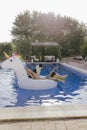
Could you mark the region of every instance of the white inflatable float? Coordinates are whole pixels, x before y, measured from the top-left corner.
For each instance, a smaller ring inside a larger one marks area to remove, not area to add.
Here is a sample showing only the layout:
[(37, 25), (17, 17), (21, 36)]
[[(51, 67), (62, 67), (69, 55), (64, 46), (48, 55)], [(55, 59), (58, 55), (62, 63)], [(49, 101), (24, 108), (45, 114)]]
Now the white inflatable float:
[(53, 88), (57, 86), (57, 82), (53, 80), (47, 79), (42, 79), (44, 78), (40, 79), (35, 79), (29, 78), (25, 69), (23, 63), (18, 57), (14, 56), (11, 57), (1, 63), (1, 67), (4, 69), (13, 69), (15, 71), (18, 81), (19, 88), (20, 87), (24, 89), (39, 90), (41, 90)]

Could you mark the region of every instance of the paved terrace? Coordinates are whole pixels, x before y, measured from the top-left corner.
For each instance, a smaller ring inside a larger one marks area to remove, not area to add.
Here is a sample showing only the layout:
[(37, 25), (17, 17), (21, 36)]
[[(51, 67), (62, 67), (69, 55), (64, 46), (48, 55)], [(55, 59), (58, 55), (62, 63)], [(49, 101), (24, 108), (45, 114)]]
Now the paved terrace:
[[(55, 106), (39, 106), (21, 107), (17, 107), (9, 108), (11, 107), (5, 108), (0, 108), (0, 130), (87, 130), (87, 105), (57, 105)], [(80, 68), (85, 69), (81, 67), (84, 65), (80, 64), (74, 63), (69, 62), (69, 64), (74, 66), (74, 65)]]
[(24, 107), (8, 108), (0, 108), (0, 130), (87, 130), (87, 105), (63, 105), (65, 106), (60, 105), (58, 106), (37, 106), (33, 107), (33, 106), (28, 107)]
[(81, 60), (74, 60), (71, 58), (65, 58), (60, 62), (63, 63), (67, 63), (69, 65), (74, 66), (78, 68), (80, 68), (87, 71), (87, 61)]

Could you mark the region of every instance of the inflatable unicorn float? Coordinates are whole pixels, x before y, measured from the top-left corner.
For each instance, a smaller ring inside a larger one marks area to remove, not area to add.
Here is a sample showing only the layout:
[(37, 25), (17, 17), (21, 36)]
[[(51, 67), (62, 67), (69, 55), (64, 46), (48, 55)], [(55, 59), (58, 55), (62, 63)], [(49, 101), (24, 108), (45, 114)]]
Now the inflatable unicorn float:
[(16, 56), (15, 55), (10, 57), (5, 53), (5, 57), (7, 57), (7, 60), (3, 61), (0, 65), (2, 69), (13, 69), (17, 77), (18, 82), (18, 86), (24, 89), (37, 90), (41, 90), (53, 88), (57, 86), (57, 82), (56, 81), (51, 79), (47, 79), (43, 76), (40, 75), (40, 79), (36, 79), (30, 78), (29, 77), (26, 70), (24, 65), (21, 59)]

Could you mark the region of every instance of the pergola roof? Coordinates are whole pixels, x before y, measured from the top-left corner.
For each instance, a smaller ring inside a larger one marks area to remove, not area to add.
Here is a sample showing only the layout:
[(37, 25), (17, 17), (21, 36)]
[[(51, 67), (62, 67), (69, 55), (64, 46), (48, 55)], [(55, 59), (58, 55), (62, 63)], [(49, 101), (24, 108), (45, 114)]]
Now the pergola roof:
[(35, 41), (37, 42), (32, 42), (31, 45), (34, 46), (58, 46), (58, 43), (56, 42), (39, 42)]

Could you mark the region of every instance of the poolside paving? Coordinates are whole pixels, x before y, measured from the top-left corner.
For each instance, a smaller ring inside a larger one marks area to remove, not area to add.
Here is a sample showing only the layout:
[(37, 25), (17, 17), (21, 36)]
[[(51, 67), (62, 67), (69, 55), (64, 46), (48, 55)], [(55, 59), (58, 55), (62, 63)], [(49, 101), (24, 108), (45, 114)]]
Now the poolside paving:
[(69, 65), (74, 66), (78, 68), (80, 68), (87, 71), (87, 61), (81, 60), (73, 60), (72, 58), (70, 59), (71, 58), (68, 58), (64, 59), (60, 62), (63, 63), (67, 63)]
[(0, 124), (0, 130), (87, 130), (87, 120), (85, 119), (74, 119), (72, 120), (48, 120), (34, 121), (30, 121), (12, 122), (4, 123)]
[[(82, 105), (78, 104), (80, 105), (64, 105), (46, 106), (38, 106), (20, 107), (14, 107), (0, 108), (0, 130), (87, 130), (87, 105)], [(81, 64), (69, 62), (70, 65), (76, 66), (82, 69), (87, 69), (86, 64)]]
[(87, 130), (87, 105), (58, 105), (54, 106), (37, 106), (23, 107), (5, 108), (0, 108), (0, 130)]

